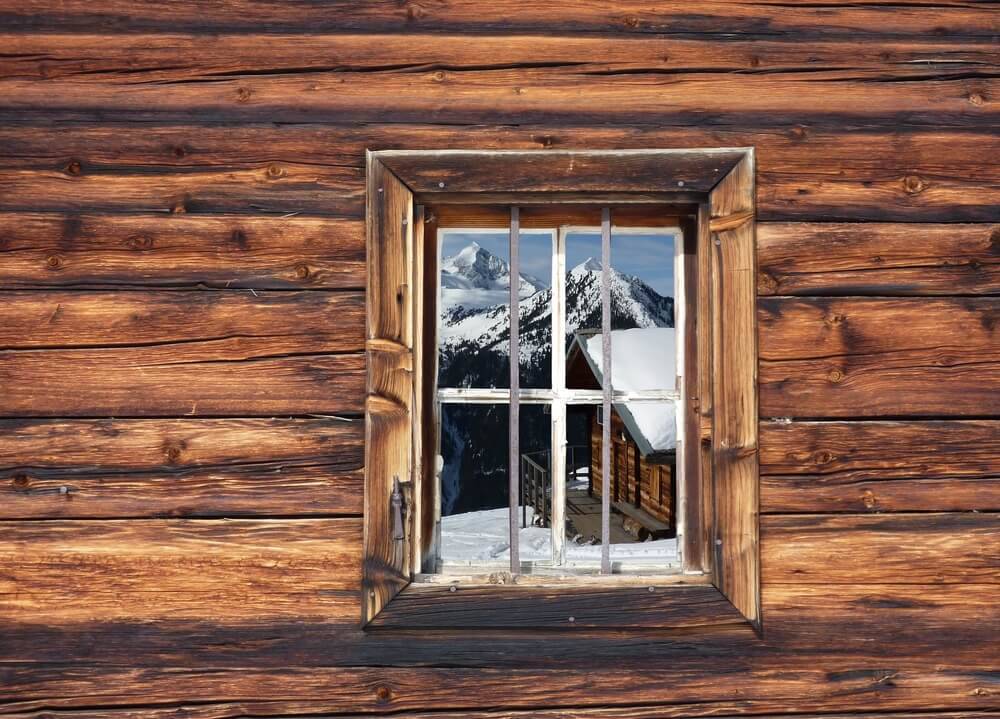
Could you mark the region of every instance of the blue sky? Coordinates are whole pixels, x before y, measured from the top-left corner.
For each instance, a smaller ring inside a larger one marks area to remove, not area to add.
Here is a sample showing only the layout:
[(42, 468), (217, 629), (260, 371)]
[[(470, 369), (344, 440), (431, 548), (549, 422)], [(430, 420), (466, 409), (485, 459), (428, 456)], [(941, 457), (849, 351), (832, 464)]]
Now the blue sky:
[[(670, 233), (641, 235), (612, 233), (612, 267), (621, 272), (641, 278), (661, 295), (674, 296), (674, 250), (673, 237)], [(525, 230), (521, 232), (520, 261), (522, 273), (532, 275), (548, 283), (551, 276), (551, 260), (552, 246), (550, 234)], [(452, 256), (473, 241), (505, 260), (509, 259), (509, 235), (506, 230), (493, 233), (469, 233), (443, 232), (442, 257)], [(600, 232), (572, 232), (567, 237), (567, 270), (591, 257), (601, 258)]]

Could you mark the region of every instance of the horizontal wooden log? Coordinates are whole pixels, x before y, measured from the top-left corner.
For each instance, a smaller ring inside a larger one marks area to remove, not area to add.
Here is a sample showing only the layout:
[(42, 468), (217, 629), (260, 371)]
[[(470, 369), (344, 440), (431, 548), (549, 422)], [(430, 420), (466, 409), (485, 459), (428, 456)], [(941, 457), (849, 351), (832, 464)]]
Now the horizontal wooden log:
[(214, 617), (218, 621), (271, 617), (321, 617), (346, 604), (359, 607), (356, 590), (360, 577), (360, 521), (355, 519), (171, 520), (82, 521), (62, 520), (3, 522), (0, 537), (0, 615), (6, 628), (27, 621), (61, 625), (78, 623)]
[(118, 211), (176, 213), (235, 213), (288, 215), (305, 214), (359, 217), (364, 214), (363, 179), (361, 171), (352, 167), (298, 165), (282, 162), (247, 168), (205, 168), (154, 174), (85, 170), (72, 160), (65, 167), (51, 170), (7, 170), (0, 173), (0, 210), (13, 212), (64, 211), (93, 213)]
[[(747, 120), (736, 127), (529, 125), (521, 122), (516, 126), (475, 125), (466, 127), (392, 124), (329, 127), (316, 125), (240, 126), (86, 125), (61, 126), (57, 134), (48, 125), (0, 128), (0, 143), (8, 150), (0, 161), (0, 172), (29, 170), (47, 177), (71, 167), (92, 177), (90, 184), (74, 186), (75, 196), (62, 192), (48, 202), (49, 209), (107, 203), (119, 208), (127, 206), (115, 187), (118, 178), (141, 173), (147, 185), (158, 175), (225, 168), (250, 171), (273, 164), (362, 166), (365, 148), (444, 149), (467, 146), (482, 149), (604, 149), (662, 147), (694, 148), (756, 146), (758, 161), (758, 211), (763, 219), (843, 219), (998, 220), (1000, 171), (988, 159), (1000, 149), (995, 133), (942, 130), (875, 130), (867, 128), (845, 133), (838, 127), (820, 125), (775, 126), (769, 117), (763, 125), (751, 126)], [(22, 183), (11, 183), (12, 200), (26, 206), (36, 201), (38, 193)], [(285, 188), (281, 196), (291, 205), (295, 195)], [(165, 207), (162, 195), (150, 199), (158, 207)], [(235, 195), (235, 202), (245, 202), (245, 196)]]
[(361, 514), (363, 447), (363, 427), (360, 421), (315, 419), (135, 420), (0, 420), (0, 519), (95, 518), (181, 516), (190, 517)]
[(758, 301), (760, 376), (760, 412), (763, 417), (793, 417), (816, 418), (899, 416), (927, 417), (1000, 416), (1000, 356), (997, 352), (1000, 302), (997, 298), (903, 299), (863, 298), (764, 298)]
[(359, 413), (363, 410), (365, 361), (363, 354), (280, 356), (256, 356), (241, 349), (237, 342), (209, 347), (188, 345), (74, 350), (25, 350), (0, 352), (0, 381), (5, 389), (2, 413), (9, 417), (256, 416)]
[(6, 288), (68, 287), (75, 288), (86, 286), (127, 287), (139, 286), (280, 289), (309, 288), (364, 288), (365, 281), (363, 221), (346, 219), (190, 216), (181, 214), (153, 215), (105, 215), (0, 213), (0, 283)]
[(666, 627), (671, 628), (746, 624), (746, 620), (714, 586), (663, 586), (656, 588), (641, 586), (609, 588), (581, 587), (533, 587), (506, 585), (493, 585), (456, 588), (442, 585), (410, 584), (390, 602), (369, 626), (374, 627), (428, 628), (449, 629), (462, 628), (497, 629), (505, 627), (523, 629), (578, 628)]
[(991, 38), (969, 39), (920, 38), (893, 40), (877, 43), (850, 38), (803, 43), (776, 40), (728, 38), (724, 43), (710, 38), (638, 35), (625, 41), (616, 36), (551, 34), (479, 34), (471, 44), (465, 35), (413, 32), (373, 35), (369, 33), (252, 33), (216, 34), (208, 44), (201, 35), (177, 33), (0, 33), (0, 43), (8, 50), (0, 60), (0, 78), (34, 78), (42, 80), (64, 77), (81, 77), (88, 80), (115, 79), (126, 72), (132, 78), (171, 80), (242, 74), (252, 68), (255, 74), (286, 74), (340, 70), (363, 70), (382, 73), (427, 68), (458, 71), (471, 71), (543, 64), (555, 68), (569, 65), (578, 71), (609, 74), (699, 71), (711, 70), (746, 73), (779, 73), (834, 68), (873, 69), (899, 77), (940, 72), (973, 72), (995, 63)]
[(569, 0), (541, 5), (522, 0), (485, 8), (474, 0), (455, 0), (420, 6), (383, 2), (357, 4), (343, 0), (318, 7), (307, 0), (238, 2), (207, 8), (193, 0), (181, 0), (166, 6), (146, 1), (135, 8), (132, 3), (109, 0), (97, 4), (71, 0), (54, 8), (43, 0), (26, 0), (0, 15), (4, 27), (17, 30), (92, 29), (191, 31), (259, 30), (263, 25), (274, 30), (347, 31), (500, 31), (543, 32), (558, 28), (564, 33), (668, 34), (686, 37), (699, 34), (729, 40), (734, 36), (800, 40), (825, 38), (960, 37), (993, 38), (997, 23), (987, 8), (971, 0), (950, 3), (898, 2), (889, 7), (879, 3), (856, 3), (826, 6), (818, 13), (815, 6), (755, 3), (748, 0), (714, 3), (692, 14), (690, 6), (680, 0), (631, 2), (610, 13), (605, 3), (589, 0), (580, 3)]
[(146, 346), (170, 348), (178, 360), (212, 357), (222, 359), (232, 355), (265, 357), (285, 354), (350, 352), (364, 349), (364, 296), (359, 292), (297, 292), (211, 291), (159, 291), (137, 292), (101, 291), (0, 291), (0, 303), (5, 309), (5, 322), (0, 328), (0, 350), (62, 349)]
[(801, 512), (821, 513), (832, 512), (988, 511), (1000, 509), (1000, 421), (930, 421), (926, 422), (762, 422), (760, 427), (761, 505), (764, 513)]
[(1000, 580), (1000, 513), (928, 513), (924, 514), (852, 515), (770, 515), (761, 517), (762, 583), (824, 583), (832, 585), (844, 583), (920, 584), (977, 583), (996, 585)]
[[(828, 122), (857, 123), (891, 128), (900, 124), (925, 127), (982, 127), (996, 120), (997, 106), (986, 99), (995, 96), (1000, 82), (988, 75), (968, 77), (947, 72), (887, 81), (877, 71), (833, 70), (775, 76), (708, 73), (605, 75), (548, 68), (526, 67), (473, 72), (416, 69), (412, 72), (380, 73), (335, 70), (291, 76), (247, 75), (212, 77), (210, 82), (119, 80), (112, 82), (57, 78), (41, 83), (33, 79), (0, 80), (0, 112), (43, 115), (68, 109), (98, 111), (103, 118), (158, 121), (204, 117), (227, 121), (326, 122), (378, 122), (390, 117), (399, 122), (495, 123), (596, 121), (607, 123), (730, 125), (737, 122), (755, 124), (766, 118), (787, 125), (823, 118)], [(310, 189), (336, 189), (341, 174), (330, 178), (307, 167), (287, 167), (284, 176), (261, 169), (237, 178), (271, 185), (280, 197), (280, 185)], [(221, 176), (192, 177), (196, 187), (212, 179), (223, 185)], [(176, 186), (161, 185), (157, 191), (167, 195), (178, 191)], [(78, 185), (86, 184), (86, 175), (80, 175)], [(580, 95), (581, 84), (586, 84), (586, 95)]]
[(765, 223), (758, 226), (759, 295), (845, 295), (856, 294), (907, 295), (1000, 294), (1000, 226), (994, 225), (843, 223), (845, 224)]
[[(171, 668), (159, 671), (124, 668), (39, 668), (18, 673), (9, 668), (8, 694), (25, 699), (6, 703), (6, 711), (65, 710), (75, 707), (101, 708), (185, 705), (183, 710), (197, 719), (254, 715), (269, 716), (355, 712), (454, 711), (465, 717), (470, 710), (489, 710), (489, 716), (505, 717), (504, 711), (522, 710), (538, 716), (576, 716), (581, 708), (618, 705), (628, 710), (617, 717), (672, 716), (668, 714), (632, 714), (656, 706), (667, 712), (672, 706), (697, 715), (737, 714), (784, 711), (790, 696), (803, 697), (795, 702), (799, 711), (834, 712), (925, 709), (927, 696), (933, 694), (936, 708), (994, 708), (996, 679), (987, 672), (949, 672), (926, 669), (851, 664), (824, 666), (786, 666), (751, 669), (714, 676), (691, 674), (680, 668), (637, 669), (624, 672), (606, 667), (591, 678), (565, 671), (429, 669), (286, 667), (281, 672), (246, 669)], [(189, 706), (192, 695), (201, 697), (196, 706)], [(633, 691), (622, 694), (622, 685)]]

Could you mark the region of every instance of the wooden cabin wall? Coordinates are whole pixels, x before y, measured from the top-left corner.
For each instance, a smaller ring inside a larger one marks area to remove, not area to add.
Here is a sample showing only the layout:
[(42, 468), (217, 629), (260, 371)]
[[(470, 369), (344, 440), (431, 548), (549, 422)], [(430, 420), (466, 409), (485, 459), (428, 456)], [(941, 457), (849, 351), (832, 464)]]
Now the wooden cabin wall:
[[(390, 712), (407, 717), (662, 717), (740, 715), (988, 716), (1000, 707), (1000, 621), (1000, 181), (998, 9), (994, 2), (913, 0), (792, 3), (764, 0), (628, 2), (447, 0), (154, 2), (18, 0), (0, 5), (0, 518), (0, 712), (18, 717), (221, 717)], [(756, 146), (758, 167), (761, 532), (764, 636), (739, 627), (613, 634), (555, 625), (549, 633), (359, 630), (365, 245), (364, 148), (618, 148)]]
[[(666, 459), (658, 461), (650, 457), (643, 457), (634, 441), (629, 438), (627, 428), (617, 411), (613, 410), (611, 432), (611, 501), (628, 503), (641, 509), (655, 519), (672, 525), (674, 491), (672, 477), (672, 462)], [(603, 478), (601, 453), (602, 439), (602, 427), (597, 421), (597, 409), (590, 414), (590, 441), (591, 453), (589, 469), (589, 480), (593, 496), (598, 497), (602, 496)]]

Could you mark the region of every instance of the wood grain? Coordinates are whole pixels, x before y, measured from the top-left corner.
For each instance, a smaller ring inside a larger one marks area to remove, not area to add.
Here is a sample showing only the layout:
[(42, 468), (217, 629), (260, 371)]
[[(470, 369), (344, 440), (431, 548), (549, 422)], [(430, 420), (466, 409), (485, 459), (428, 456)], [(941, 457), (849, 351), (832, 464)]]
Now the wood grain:
[(836, 418), (894, 416), (931, 417), (991, 416), (1000, 413), (1000, 359), (996, 350), (1000, 301), (995, 298), (763, 298), (757, 303), (760, 338), (760, 412), (763, 417)]
[(198, 216), (179, 214), (157, 215), (106, 215), (96, 214), (0, 213), (0, 282), (5, 288), (80, 287), (141, 287), (189, 288), (200, 287), (270, 289), (361, 289), (364, 285), (364, 228), (361, 220), (292, 217)]
[(758, 292), (762, 295), (853, 295), (857, 294), (902, 295), (1000, 294), (1000, 226), (996, 225), (845, 223), (816, 224), (806, 223), (764, 223), (759, 228), (759, 260)]
[[(528, 66), (476, 72), (449, 72), (419, 67), (404, 73), (380, 73), (335, 70), (291, 76), (239, 74), (214, 77), (211, 82), (94, 82), (72, 78), (57, 78), (40, 83), (32, 79), (0, 80), (0, 112), (45, 115), (69, 106), (115, 120), (191, 121), (200, 116), (243, 122), (264, 117), (281, 122), (379, 122), (391, 115), (396, 121), (449, 123), (588, 122), (599, 116), (604, 122), (627, 122), (644, 124), (705, 122), (724, 125), (742, 121), (759, 122), (765, 115), (792, 124), (817, 118), (887, 127), (900, 123), (925, 127), (978, 127), (996, 120), (996, 105), (986, 99), (995, 96), (1000, 82), (986, 74), (921, 76), (904, 82), (884, 82), (877, 71), (834, 70), (796, 73), (785, 76), (708, 73), (597, 75), (543, 67)], [(337, 188), (337, 178), (319, 179), (307, 168), (289, 168), (286, 184), (311, 183)], [(246, 181), (268, 182), (265, 170), (242, 174)], [(159, 192), (177, 192), (176, 186), (156, 186)], [(586, 98), (580, 98), (580, 83), (587, 84)], [(205, 176), (223, 186), (223, 176)]]
[(712, 354), (711, 358), (712, 410), (711, 440), (714, 506), (714, 578), (720, 590), (749, 621), (759, 628), (761, 620), (758, 525), (759, 495), (757, 404), (757, 334), (755, 320), (756, 282), (754, 157), (752, 151), (747, 153), (710, 194), (708, 226), (711, 239), (711, 302)]
[(1000, 509), (1000, 480), (996, 458), (1000, 455), (1000, 421), (928, 421), (924, 422), (764, 422), (761, 426), (761, 504), (764, 513), (815, 512), (994, 511)]
[(358, 606), (355, 592), (351, 598), (340, 594), (339, 590), (355, 590), (359, 580), (361, 527), (358, 519), (245, 520), (231, 520), (21, 521), (0, 523), (0, 615), (8, 628), (26, 620), (54, 624), (196, 618), (236, 619), (321, 616), (346, 603)]
[[(414, 468), (414, 313), (414, 204), (411, 190), (369, 153), (368, 202), (367, 372), (365, 410), (365, 470), (364, 559), (362, 590), (362, 625), (374, 619), (410, 580), (412, 572), (412, 520)], [(401, 493), (399, 522), (392, 513), (392, 494), (398, 482)], [(402, 536), (394, 536), (397, 525)]]
[(362, 514), (363, 427), (360, 420), (313, 419), (135, 420), (0, 420), (0, 519), (63, 518), (183, 517)]
[(194, 347), (183, 344), (176, 347), (168, 346), (58, 350), (21, 350), (0, 352), (0, 379), (5, 389), (2, 411), (6, 417), (258, 416), (321, 414), (360, 414), (363, 408), (364, 356), (360, 354), (307, 354), (299, 356), (258, 356), (237, 346)]
[(446, 31), (551, 31), (556, 26), (564, 33), (610, 33), (631, 36), (653, 33), (687, 37), (700, 34), (728, 41), (733, 35), (764, 39), (877, 38), (937, 36), (948, 39), (971, 37), (993, 38), (997, 20), (977, 2), (965, 0), (944, 5), (917, 0), (897, 3), (890, 7), (875, 3), (835, 5), (817, 12), (815, 7), (740, 0), (714, 3), (693, 14), (689, 5), (679, 0), (660, 2), (649, 0), (619, 4), (612, 13), (606, 4), (595, 0), (580, 2), (565, 0), (540, 6), (526, 0), (511, 0), (500, 6), (485, 8), (473, 0), (453, 0), (425, 6), (402, 5), (384, 1), (360, 5), (342, 0), (318, 8), (308, 0), (236, 2), (207, 9), (193, 0), (184, 0), (165, 6), (145, 2), (137, 8), (119, 0), (105, 0), (99, 6), (79, 0), (71, 0), (54, 7), (44, 0), (29, 0), (3, 12), (4, 26), (17, 30), (86, 29), (103, 31), (109, 28), (212, 32), (236, 29), (258, 31), (263, 26), (277, 30), (307, 28), (312, 31)]
[(825, 582), (831, 584), (872, 582), (886, 584), (921, 584), (972, 583), (997, 584), (1000, 579), (1000, 513), (928, 513), (861, 516), (813, 515), (791, 516), (765, 516), (761, 518), (761, 535), (763, 578), (765, 584)]
[(260, 75), (353, 70), (388, 73), (425, 67), (451, 71), (469, 71), (544, 64), (554, 69), (568, 68), (593, 74), (659, 73), (709, 70), (748, 73), (792, 73), (806, 69), (852, 68), (859, 71), (875, 69), (888, 76), (926, 75), (929, 68), (941, 74), (973, 71), (996, 62), (991, 38), (948, 39), (931, 37), (888, 39), (876, 44), (855, 38), (822, 40), (804, 44), (775, 39), (748, 40), (732, 36), (724, 42), (695, 35), (674, 38), (640, 33), (623, 42), (621, 36), (520, 33), (479, 33), (472, 44), (463, 34), (422, 32), (417, 27), (403, 33), (350, 33), (340, 26), (336, 32), (288, 33), (255, 31), (217, 34), (206, 44), (202, 35), (173, 32), (104, 34), (0, 32), (0, 43), (9, 50), (0, 60), (0, 78), (31, 78), (41, 80), (70, 77), (116, 81), (124, 72), (135, 78), (164, 81), (238, 74), (250, 66)]
[(232, 355), (259, 356), (356, 352), (363, 350), (364, 298), (360, 292), (257, 292), (245, 291), (157, 291), (135, 292), (101, 291), (0, 291), (0, 302), (9, 314), (0, 329), (0, 351), (21, 350), (126, 347), (169, 348), (178, 360), (215, 357), (220, 360)]
[[(762, 219), (852, 220), (997, 221), (999, 171), (990, 158), (1000, 150), (997, 134), (976, 129), (916, 128), (898, 124), (892, 128), (857, 127), (844, 134), (841, 124), (827, 122), (824, 117), (798, 118), (790, 124), (779, 117), (744, 118), (735, 126), (644, 125), (598, 126), (576, 123), (454, 126), (376, 122), (352, 125), (260, 125), (258, 117), (236, 125), (205, 124), (210, 118), (203, 114), (187, 125), (108, 123), (104, 121), (65, 125), (54, 136), (46, 124), (0, 128), (0, 143), (7, 149), (0, 161), (0, 171), (31, 172), (22, 178), (67, 176), (67, 170), (91, 177), (89, 183), (72, 186), (77, 194), (58, 193), (68, 211), (91, 197), (119, 208), (128, 207), (116, 190), (117, 177), (141, 175), (147, 189), (156, 177), (167, 174), (176, 189), (187, 174), (236, 169), (249, 173), (274, 165), (362, 168), (365, 148), (432, 149), (574, 149), (756, 147), (758, 155), (758, 207)], [(279, 192), (283, 203), (290, 207), (300, 195), (303, 204), (316, 208), (316, 195), (313, 189), (283, 186)], [(159, 209), (168, 211), (173, 195), (153, 194), (147, 197)], [(18, 183), (15, 191), (31, 203), (31, 187)], [(228, 198), (245, 209), (245, 194)], [(199, 192), (225, 193), (207, 184)], [(48, 208), (64, 207), (48, 198)], [(105, 190), (101, 183), (107, 175), (111, 184)], [(328, 212), (332, 204), (316, 211)]]
[[(702, 586), (620, 587), (601, 590), (591, 587), (527, 587), (511, 585), (466, 586), (453, 590), (449, 586), (413, 583), (404, 588), (370, 626), (385, 627), (495, 630), (500, 628), (550, 630), (554, 628), (678, 628), (745, 624), (745, 619), (714, 586)], [(628, 612), (621, 611), (622, 606), (628, 606)]]

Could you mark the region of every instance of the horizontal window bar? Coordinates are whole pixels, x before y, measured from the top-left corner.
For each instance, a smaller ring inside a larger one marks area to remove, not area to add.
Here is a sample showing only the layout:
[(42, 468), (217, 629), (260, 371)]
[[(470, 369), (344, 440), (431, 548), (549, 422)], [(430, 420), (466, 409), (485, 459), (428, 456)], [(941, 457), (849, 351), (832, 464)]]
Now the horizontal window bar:
[[(600, 404), (603, 398), (601, 390), (578, 390), (568, 389), (561, 392), (538, 389), (523, 389), (518, 392), (519, 401), (526, 403), (548, 403), (559, 400), (572, 404)], [(440, 402), (498, 403), (502, 404), (510, 401), (510, 389), (451, 388), (439, 388), (437, 397)], [(680, 393), (673, 390), (644, 390), (640, 391), (613, 391), (612, 396), (613, 402), (672, 401), (680, 401)]]

